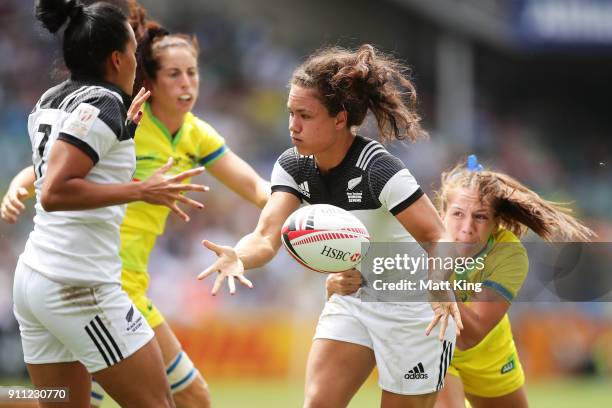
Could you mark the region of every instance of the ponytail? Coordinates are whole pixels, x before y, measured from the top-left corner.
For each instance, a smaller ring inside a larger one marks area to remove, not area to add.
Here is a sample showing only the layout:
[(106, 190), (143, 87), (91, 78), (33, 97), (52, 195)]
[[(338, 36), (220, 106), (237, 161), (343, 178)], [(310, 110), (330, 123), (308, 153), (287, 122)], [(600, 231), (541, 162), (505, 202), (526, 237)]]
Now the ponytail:
[(37, 18), (49, 32), (56, 33), (65, 25), (67, 25), (63, 34), (63, 55), (66, 66), (74, 77), (96, 79), (102, 79), (104, 75), (105, 61), (112, 52), (116, 50), (124, 51), (128, 43), (129, 37), (129, 30), (126, 25), (127, 17), (117, 6), (101, 1), (85, 6), (78, 0), (37, 0), (35, 9)]
[(503, 173), (486, 170), (474, 171), (464, 167), (462, 163), (457, 165), (451, 170), (442, 174), (440, 190), (436, 194), (436, 200), (439, 211), (446, 212), (450, 193), (459, 188), (477, 189), (482, 201), (490, 203), (501, 227), (509, 230), (519, 237), (524, 235), (529, 229), (546, 241), (557, 239), (564, 241), (588, 241), (595, 236), (594, 232), (571, 215), (572, 211), (565, 203), (559, 203), (546, 200), (513, 178)]
[(395, 139), (400, 140), (406, 139), (413, 141), (428, 135), (420, 126), (420, 117), (416, 111), (417, 103), (416, 89), (407, 75), (408, 69), (391, 57), (378, 53), (372, 45), (364, 44), (356, 52), (337, 47), (327, 48), (318, 51), (312, 55), (294, 72), (291, 83), (303, 87), (316, 89), (322, 102), (332, 116), (343, 110), (347, 112), (348, 127), (361, 127), (369, 109), (376, 119), (380, 137), (384, 141)]
[(77, 0), (38, 0), (36, 4), (35, 11), (36, 17), (49, 32), (56, 33), (69, 19), (72, 20), (78, 18), (83, 12), (83, 5)]

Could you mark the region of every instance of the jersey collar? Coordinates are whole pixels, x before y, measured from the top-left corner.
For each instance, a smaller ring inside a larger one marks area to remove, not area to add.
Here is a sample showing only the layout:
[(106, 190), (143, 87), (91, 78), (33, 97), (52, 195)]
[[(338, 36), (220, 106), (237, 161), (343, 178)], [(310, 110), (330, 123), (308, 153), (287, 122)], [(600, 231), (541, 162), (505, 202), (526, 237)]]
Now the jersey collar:
[(167, 138), (174, 150), (179, 142), (183, 133), (184, 125), (185, 127), (185, 121), (181, 126), (174, 137), (171, 134), (166, 126), (156, 117), (154, 115), (150, 106), (150, 104), (147, 100), (144, 105), (144, 109), (145, 111), (151, 119), (151, 120)]
[(69, 81), (82, 83), (87, 85), (100, 86), (108, 89), (113, 92), (117, 93), (121, 97), (123, 104), (127, 110), (130, 106), (132, 102), (132, 97), (115, 85), (107, 81), (99, 79), (92, 79), (84, 77), (72, 76)]
[[(341, 171), (345, 170), (350, 161), (355, 157), (354, 151), (362, 145), (358, 139), (362, 139), (361, 136), (356, 135), (353, 140), (350, 146), (341, 162), (336, 166), (330, 169), (324, 176), (328, 177), (333, 174), (336, 174)], [(315, 165), (318, 170), (315, 159), (315, 161)]]

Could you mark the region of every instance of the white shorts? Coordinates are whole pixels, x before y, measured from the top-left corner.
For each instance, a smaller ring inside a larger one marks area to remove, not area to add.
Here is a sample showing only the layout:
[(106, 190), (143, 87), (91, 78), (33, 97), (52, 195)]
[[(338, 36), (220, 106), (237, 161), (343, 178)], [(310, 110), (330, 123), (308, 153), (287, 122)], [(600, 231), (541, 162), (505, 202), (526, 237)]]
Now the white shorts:
[(150, 341), (155, 334), (119, 284), (106, 284), (89, 287), (80, 287), (63, 284), (53, 281), (32, 269), (19, 260), (16, 269), (13, 291), (14, 313), (19, 324), (25, 363), (40, 364), (80, 361), (91, 374), (109, 367), (130, 356)]
[(433, 318), (434, 314), (429, 304), (421, 302), (394, 303), (372, 302), (362, 302), (360, 298), (353, 296), (341, 296), (334, 294), (326, 304), (320, 317), (314, 339), (329, 339), (362, 345), (373, 350), (379, 375), (379, 384), (382, 389), (396, 394), (409, 395), (419, 395), (431, 393), (439, 390), (443, 387), (445, 374), (450, 363), (455, 342), (455, 321), (450, 321), (443, 341), (439, 340), (437, 326), (429, 336), (424, 335), (426, 328)]

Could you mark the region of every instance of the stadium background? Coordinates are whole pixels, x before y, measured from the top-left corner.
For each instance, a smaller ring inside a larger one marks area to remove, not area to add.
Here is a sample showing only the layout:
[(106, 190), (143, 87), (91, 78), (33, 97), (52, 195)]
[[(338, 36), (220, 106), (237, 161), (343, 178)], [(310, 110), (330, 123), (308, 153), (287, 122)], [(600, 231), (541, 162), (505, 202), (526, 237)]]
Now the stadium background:
[[(477, 152), (483, 161), (514, 176), (551, 200), (574, 201), (578, 214), (596, 230), (602, 242), (612, 241), (612, 181), (610, 96), (612, 92), (612, 1), (596, 0), (352, 0), (293, 2), (278, 0), (141, 0), (151, 15), (172, 29), (197, 34), (202, 49), (200, 98), (194, 111), (218, 129), (231, 147), (268, 178), (275, 159), (289, 144), (285, 103), (288, 81), (295, 66), (309, 53), (324, 44), (355, 46), (368, 41), (401, 58), (413, 68), (426, 128), (430, 130), (432, 140), (411, 145), (392, 145), (392, 150), (399, 155), (429, 193), (438, 181), (440, 172), (468, 153)], [(171, 216), (166, 234), (159, 240), (151, 262), (153, 299), (176, 329), (186, 349), (211, 384), (214, 402), (220, 407), (300, 406), (304, 364), (316, 320), (324, 301), (323, 277), (303, 270), (283, 253), (264, 269), (252, 272), (255, 290), (239, 289), (237, 296), (209, 296), (211, 282), (197, 282), (194, 276), (211, 262), (211, 255), (200, 247), (202, 237), (228, 245), (255, 226), (258, 212), (206, 176), (198, 180), (214, 188), (203, 197), (208, 209), (186, 224)], [(612, 304), (603, 302), (577, 303), (516, 303), (510, 312), (521, 359), (527, 374), (527, 388), (533, 406), (604, 406), (612, 388)], [(2, 0), (0, 7), (0, 185), (3, 194), (12, 176), (32, 159), (26, 129), (27, 115), (43, 90), (58, 80), (59, 42), (34, 23), (32, 1)], [(31, 228), (32, 205), (20, 225), (0, 224), (0, 385), (27, 382), (11, 298), (13, 269)], [(373, 378), (354, 400), (352, 407), (377, 406), (378, 391)], [(374, 136), (371, 124), (360, 133)]]

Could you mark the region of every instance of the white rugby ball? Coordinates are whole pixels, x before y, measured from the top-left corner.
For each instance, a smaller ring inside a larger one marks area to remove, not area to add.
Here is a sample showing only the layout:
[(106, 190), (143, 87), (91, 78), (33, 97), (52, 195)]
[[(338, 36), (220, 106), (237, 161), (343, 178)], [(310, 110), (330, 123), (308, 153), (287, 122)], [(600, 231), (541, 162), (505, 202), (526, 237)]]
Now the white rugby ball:
[(338, 207), (325, 204), (316, 204), (303, 207), (297, 210), (287, 218), (281, 230), (281, 239), (289, 254), (305, 267), (318, 272), (330, 273), (344, 271), (355, 267), (361, 260), (365, 253), (362, 249), (362, 244), (366, 243), (365, 250), (369, 247), (370, 239), (369, 233), (361, 221), (349, 212)]

